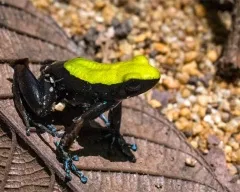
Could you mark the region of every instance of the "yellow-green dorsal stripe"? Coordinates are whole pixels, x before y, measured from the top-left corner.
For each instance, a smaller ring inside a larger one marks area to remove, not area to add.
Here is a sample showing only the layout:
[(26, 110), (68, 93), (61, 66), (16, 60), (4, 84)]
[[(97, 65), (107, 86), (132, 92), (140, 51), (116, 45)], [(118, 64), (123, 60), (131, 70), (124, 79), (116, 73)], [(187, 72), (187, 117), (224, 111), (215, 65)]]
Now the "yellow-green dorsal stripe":
[(76, 58), (69, 60), (64, 63), (64, 68), (72, 75), (80, 79), (88, 82), (92, 84), (97, 84), (99, 83), (108, 85), (120, 83), (125, 82), (131, 79), (147, 80), (156, 79), (160, 79), (160, 74), (158, 70), (150, 65), (147, 58), (144, 56), (135, 56), (132, 60), (120, 62), (109, 64), (100, 63), (83, 58)]

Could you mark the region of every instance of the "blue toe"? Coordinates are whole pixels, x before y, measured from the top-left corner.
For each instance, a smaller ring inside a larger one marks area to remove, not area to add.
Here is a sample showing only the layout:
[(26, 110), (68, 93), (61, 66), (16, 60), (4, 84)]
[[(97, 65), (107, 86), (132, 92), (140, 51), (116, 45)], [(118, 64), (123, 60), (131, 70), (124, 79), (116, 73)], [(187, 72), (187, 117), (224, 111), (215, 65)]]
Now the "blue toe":
[(57, 148), (58, 147), (60, 143), (59, 141), (55, 142), (54, 143)]
[(86, 184), (88, 180), (88, 178), (84, 176), (80, 177), (81, 182), (84, 184)]
[(75, 154), (72, 158), (73, 161), (78, 161), (79, 159), (80, 158), (76, 155)]
[(66, 173), (66, 176), (65, 176), (68, 181), (69, 179), (69, 182), (72, 178), (70, 174), (71, 173)]
[(137, 145), (136, 144), (132, 144), (131, 147), (131, 148), (133, 151), (137, 151)]

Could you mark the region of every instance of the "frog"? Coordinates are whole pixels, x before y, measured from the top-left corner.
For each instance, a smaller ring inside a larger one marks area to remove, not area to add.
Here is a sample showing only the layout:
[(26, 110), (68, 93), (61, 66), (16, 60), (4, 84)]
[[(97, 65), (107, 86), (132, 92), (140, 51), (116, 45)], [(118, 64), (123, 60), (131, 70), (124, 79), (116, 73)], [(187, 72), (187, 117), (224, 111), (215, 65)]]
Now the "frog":
[[(109, 139), (109, 150), (113, 152), (117, 146), (123, 155), (131, 162), (137, 162), (133, 152), (137, 150), (137, 144), (128, 144), (120, 133), (122, 110), (122, 101), (131, 97), (137, 96), (151, 89), (159, 82), (160, 76), (160, 71), (151, 65), (146, 56), (140, 55), (134, 57), (130, 60), (112, 63), (113, 64), (101, 63), (81, 57), (79, 57), (63, 61), (57, 61), (49, 60), (45, 61), (40, 70), (40, 76), (37, 78), (32, 72), (29, 67), (29, 58), (15, 60), (11, 65), (14, 70), (12, 86), (13, 98), (15, 106), (26, 127), (26, 134), (30, 135), (32, 127), (43, 132), (47, 132), (53, 136), (59, 137), (60, 141), (56, 143), (56, 153), (57, 159), (61, 162), (66, 173), (66, 179), (71, 180), (71, 173), (77, 175), (83, 184), (87, 182), (87, 177), (75, 166), (74, 161), (80, 160), (77, 155), (71, 155), (70, 151), (70, 147), (78, 136), (82, 127), (85, 122), (91, 121), (99, 117), (110, 131), (107, 135), (100, 139)], [(82, 110), (71, 121), (70, 131), (62, 135), (57, 132), (55, 127), (51, 122), (44, 120), (56, 111), (64, 111), (66, 106), (72, 108), (78, 108)], [(103, 114), (108, 111), (108, 118)]]

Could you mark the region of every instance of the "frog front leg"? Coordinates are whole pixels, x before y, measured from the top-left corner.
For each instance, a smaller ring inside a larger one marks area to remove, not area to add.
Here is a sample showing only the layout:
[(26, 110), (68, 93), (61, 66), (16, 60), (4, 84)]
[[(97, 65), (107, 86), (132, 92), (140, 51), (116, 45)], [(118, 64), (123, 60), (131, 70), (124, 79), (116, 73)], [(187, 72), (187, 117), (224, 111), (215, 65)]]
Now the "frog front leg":
[[(13, 83), (12, 87), (14, 96), (14, 101), (15, 105), (23, 120), (27, 128), (26, 131), (29, 136), (30, 132), (30, 127), (31, 125), (39, 128), (50, 133), (55, 136), (56, 132), (55, 128), (50, 125), (45, 125), (41, 123), (37, 122), (32, 118), (33, 114), (40, 118), (46, 116), (50, 112), (53, 101), (54, 103), (55, 93), (51, 83), (44, 81), (44, 79), (38, 81), (29, 69), (28, 65), (29, 61), (28, 59), (21, 59), (15, 61), (11, 66), (13, 67), (14, 71), (13, 79)], [(27, 111), (26, 106), (28, 109)]]
[(110, 134), (111, 136), (110, 150), (113, 151), (113, 149), (114, 145), (119, 148), (124, 155), (128, 157), (131, 162), (135, 162), (136, 161), (135, 157), (131, 151), (131, 150), (136, 151), (137, 149), (137, 148), (136, 144), (128, 144), (120, 133), (121, 122), (122, 110), (122, 102), (119, 103), (119, 104), (114, 107), (115, 108), (110, 109), (109, 113), (108, 118), (110, 122), (110, 128), (112, 133)]
[(71, 131), (69, 133), (65, 133), (59, 143), (56, 143), (57, 148), (56, 151), (58, 160), (63, 164), (64, 169), (66, 172), (66, 178), (71, 181), (71, 177), (70, 172), (72, 172), (77, 175), (80, 179), (82, 183), (86, 183), (87, 182), (87, 178), (83, 175), (81, 171), (77, 169), (73, 162), (74, 160), (78, 160), (78, 158), (76, 155), (72, 156), (69, 152), (69, 149), (72, 144), (79, 134), (80, 131), (83, 126), (84, 122), (87, 121), (92, 120), (96, 118), (101, 114), (106, 111), (110, 108), (115, 105), (114, 103), (102, 102), (98, 103), (94, 105), (79, 117), (74, 119), (72, 124), (70, 128)]
[(106, 125), (108, 122), (108, 128), (109, 133), (97, 140), (97, 142), (101, 142), (103, 140), (110, 139), (109, 147), (109, 151), (112, 152), (114, 151), (114, 147), (115, 147), (119, 148), (122, 153), (126, 156), (128, 157), (129, 161), (134, 162), (136, 161), (135, 157), (131, 151), (136, 151), (137, 149), (137, 145), (135, 144), (131, 144), (127, 143), (123, 137), (120, 133), (121, 122), (122, 110), (122, 104), (121, 102), (117, 104), (117, 105), (110, 109), (108, 117), (108, 120), (105, 116), (103, 117), (100, 116), (100, 117), (105, 123)]

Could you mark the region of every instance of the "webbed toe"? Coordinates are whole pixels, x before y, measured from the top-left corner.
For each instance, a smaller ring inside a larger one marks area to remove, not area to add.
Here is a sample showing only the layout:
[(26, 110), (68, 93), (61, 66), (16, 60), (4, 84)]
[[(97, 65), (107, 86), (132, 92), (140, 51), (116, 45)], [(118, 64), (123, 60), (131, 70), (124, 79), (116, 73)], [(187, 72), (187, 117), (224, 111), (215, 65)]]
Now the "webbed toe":
[(66, 180), (70, 181), (72, 179), (71, 174), (71, 172), (77, 176), (78, 176), (80, 180), (83, 184), (87, 183), (87, 178), (76, 166), (73, 161), (78, 161), (79, 159), (80, 158), (76, 155), (73, 155), (73, 156), (63, 149), (63, 148), (59, 142), (56, 142), (55, 144), (57, 148), (57, 157), (59, 161), (63, 164), (63, 167), (66, 173)]

